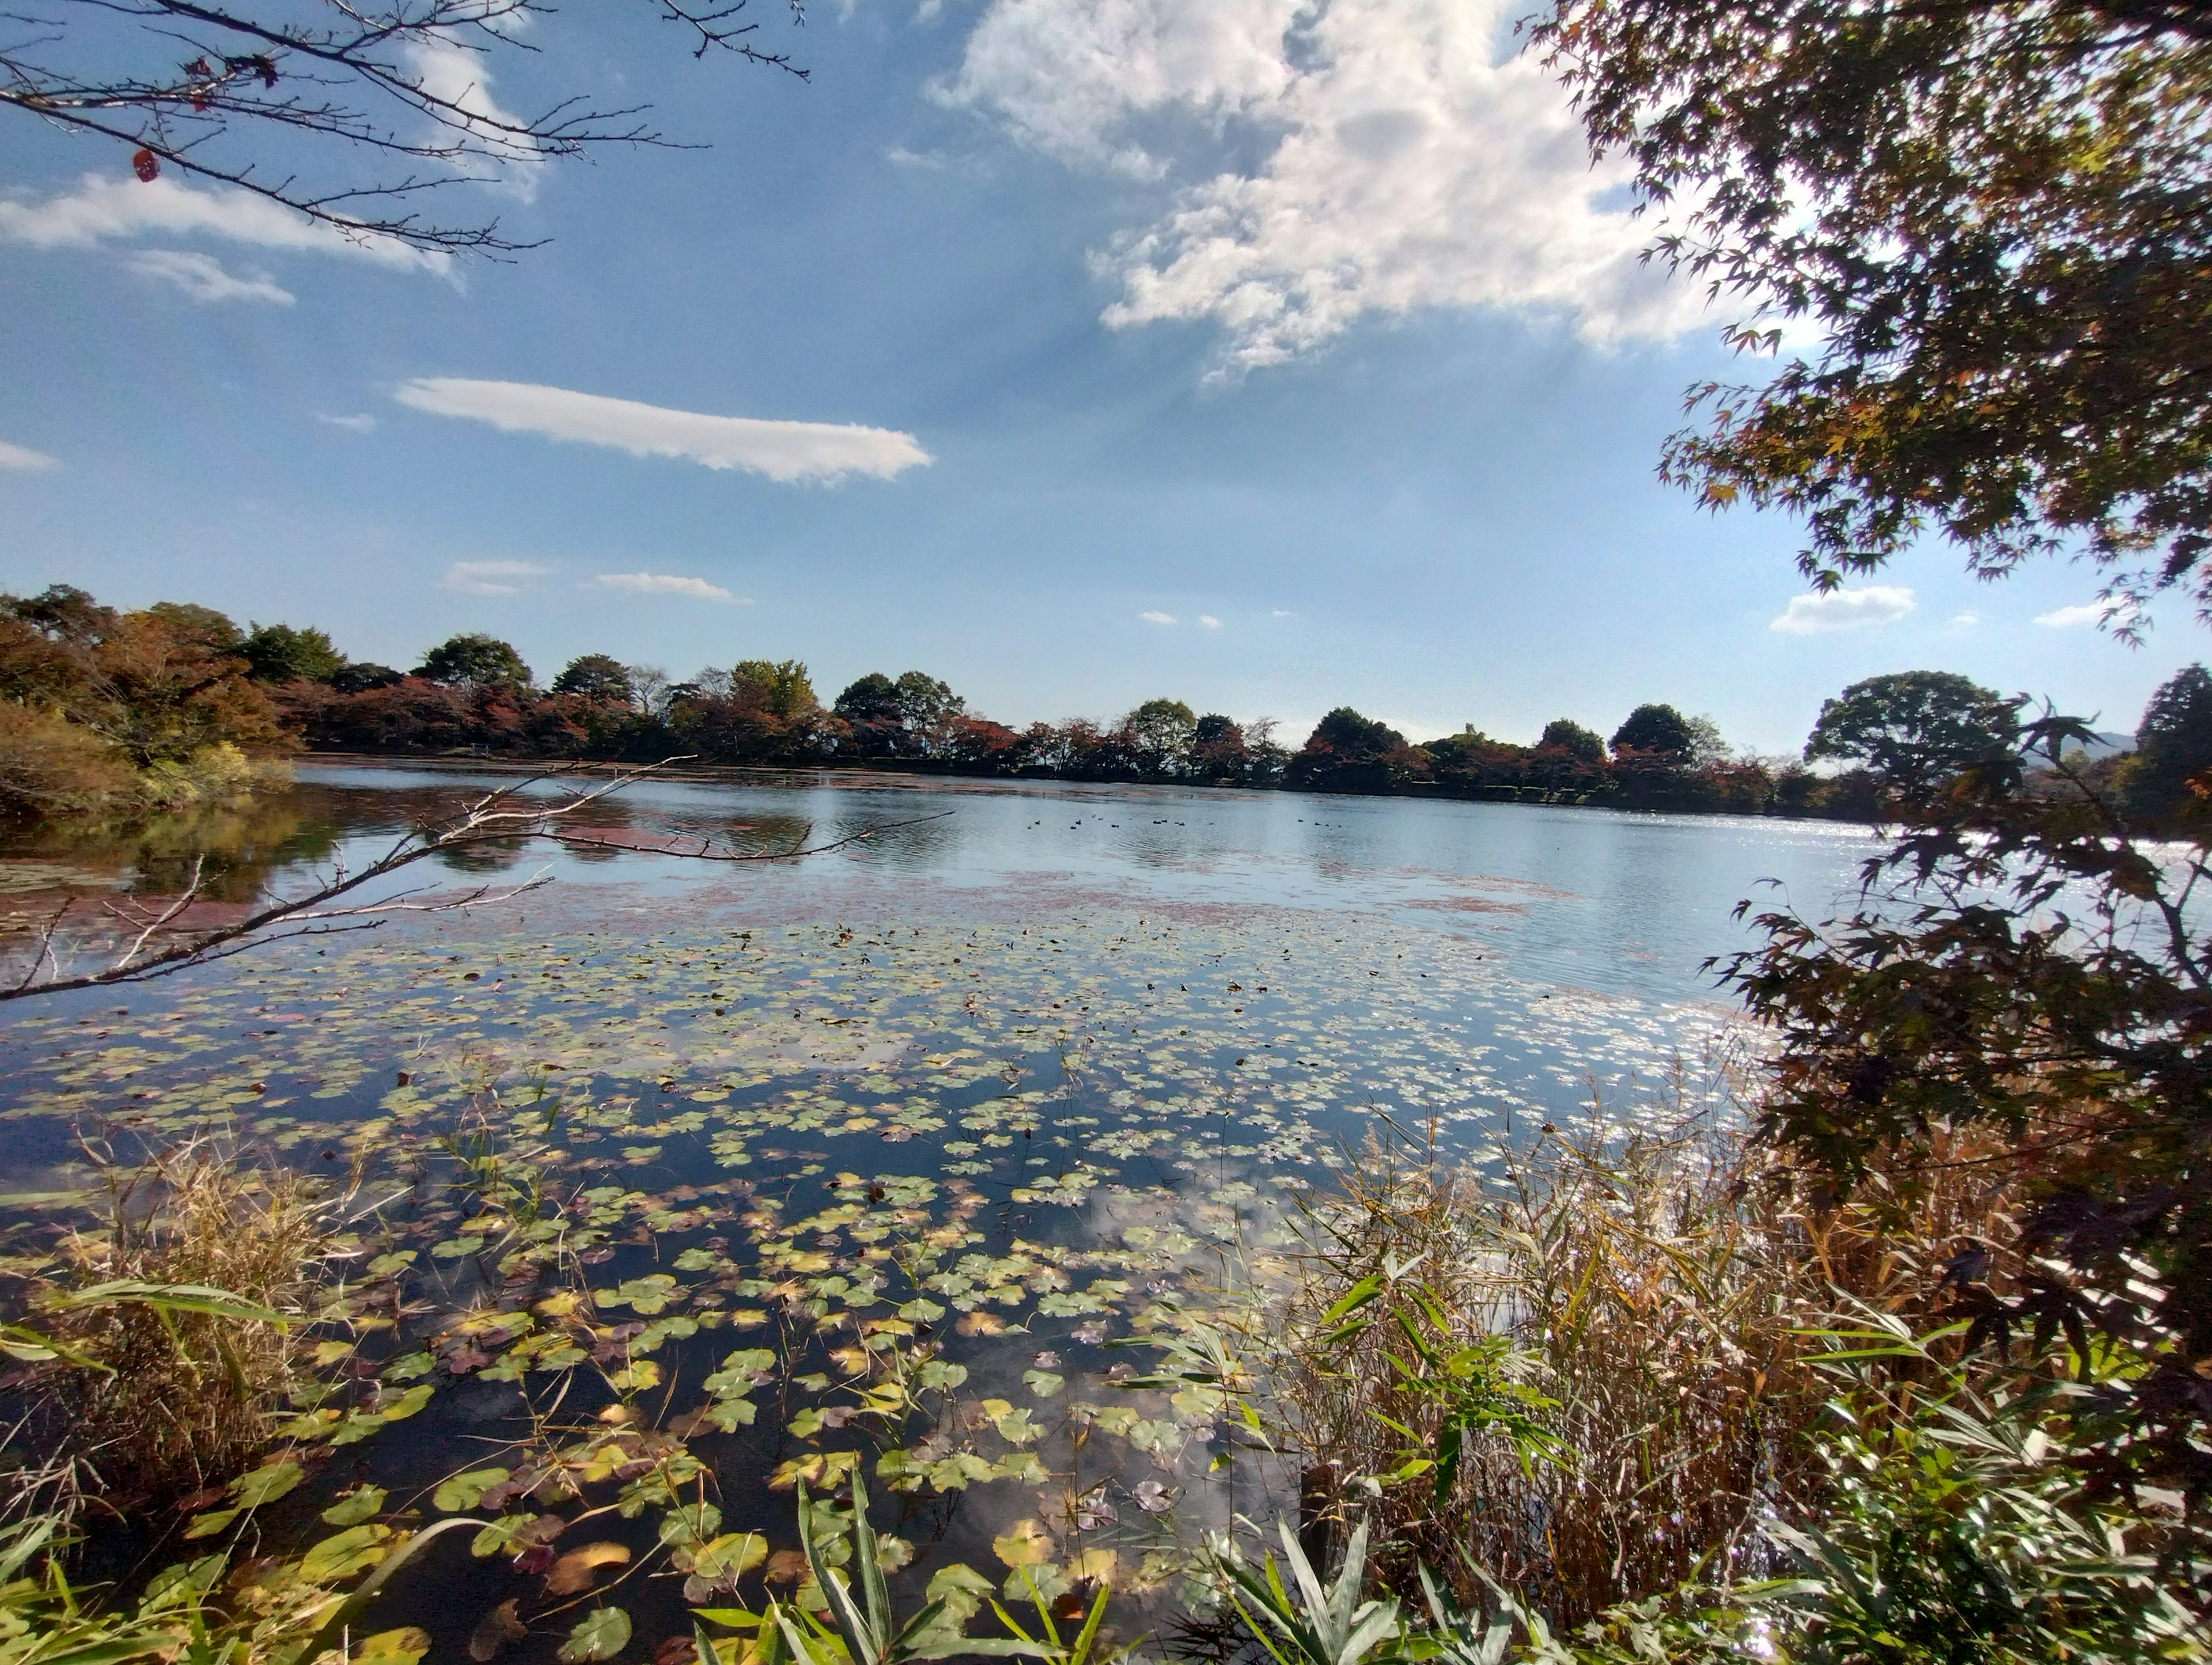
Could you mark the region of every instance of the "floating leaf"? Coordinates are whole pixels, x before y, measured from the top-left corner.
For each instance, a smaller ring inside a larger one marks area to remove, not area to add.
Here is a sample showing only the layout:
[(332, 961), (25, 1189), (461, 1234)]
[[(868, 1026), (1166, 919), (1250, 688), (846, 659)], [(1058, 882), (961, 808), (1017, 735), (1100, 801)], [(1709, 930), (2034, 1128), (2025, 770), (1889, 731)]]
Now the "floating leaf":
[(511, 1470), (495, 1467), (470, 1471), (447, 1479), (436, 1488), (432, 1500), (435, 1508), (445, 1513), (465, 1512), (477, 1508), (485, 1492), (510, 1478)]
[(590, 1588), (601, 1567), (625, 1565), (631, 1558), (629, 1548), (617, 1543), (602, 1541), (588, 1544), (560, 1555), (547, 1575), (545, 1585), (547, 1594), (556, 1596), (574, 1595)]
[(488, 1665), (512, 1644), (527, 1638), (529, 1629), (518, 1618), (518, 1601), (509, 1598), (487, 1611), (472, 1631), (467, 1647), (470, 1658), (479, 1665)]
[(1015, 1522), (1006, 1533), (993, 1539), (994, 1552), (1005, 1565), (1012, 1568), (1033, 1567), (1049, 1562), (1053, 1550), (1053, 1540), (1035, 1518), (1025, 1518)]
[(629, 1643), (632, 1632), (631, 1623), (624, 1610), (614, 1607), (595, 1609), (579, 1620), (558, 1650), (557, 1658), (566, 1665), (580, 1665), (613, 1659)]
[(322, 1511), (319, 1518), (328, 1524), (343, 1527), (351, 1526), (373, 1519), (384, 1507), (386, 1493), (383, 1488), (364, 1484), (340, 1494), (331, 1506)]

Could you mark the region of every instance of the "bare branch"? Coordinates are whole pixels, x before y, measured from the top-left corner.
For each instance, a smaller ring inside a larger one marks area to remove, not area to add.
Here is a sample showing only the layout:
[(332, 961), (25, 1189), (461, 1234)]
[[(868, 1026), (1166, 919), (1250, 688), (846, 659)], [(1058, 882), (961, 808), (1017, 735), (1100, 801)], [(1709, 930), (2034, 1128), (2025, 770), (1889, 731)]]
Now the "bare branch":
[[(70, 905), (65, 902), (38, 934), (30, 966), (17, 982), (0, 990), (0, 1001), (84, 988), (148, 981), (281, 941), (374, 928), (398, 915), (457, 912), (504, 903), (552, 883), (550, 871), (542, 870), (518, 885), (485, 885), (451, 896), (418, 889), (348, 902), (365, 887), (428, 858), (481, 846), (542, 839), (569, 848), (616, 850), (628, 848), (573, 827), (573, 817), (623, 787), (684, 758), (673, 757), (624, 773), (554, 805), (529, 805), (519, 800), (532, 787), (574, 773), (567, 769), (542, 773), (483, 794), (447, 821), (422, 825), (400, 837), (374, 860), (350, 872), (337, 863), (327, 880), (298, 895), (272, 899), (230, 923), (195, 928), (183, 923), (203, 889), (203, 865), (196, 860), (190, 882), (158, 914), (131, 921), (140, 927), (118, 955), (98, 968), (65, 975), (55, 945)], [(811, 830), (782, 848), (749, 852), (690, 838), (635, 852), (726, 865), (792, 860), (845, 848), (886, 831), (945, 817), (946, 812), (871, 826), (821, 844), (809, 843)], [(173, 927), (178, 939), (149, 952), (147, 945)]]

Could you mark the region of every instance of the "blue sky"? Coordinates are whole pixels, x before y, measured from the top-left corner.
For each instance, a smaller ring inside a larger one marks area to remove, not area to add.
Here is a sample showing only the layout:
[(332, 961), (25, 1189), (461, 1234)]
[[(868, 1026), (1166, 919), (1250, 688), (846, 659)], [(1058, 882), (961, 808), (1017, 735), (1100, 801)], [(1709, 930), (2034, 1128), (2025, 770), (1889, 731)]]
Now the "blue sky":
[(14, 119), (0, 152), (0, 269), (13, 370), (0, 389), (0, 587), (73, 581), (118, 605), (190, 598), (249, 619), (323, 625), (350, 654), (404, 666), (453, 630), (511, 639), (543, 677), (584, 651), (689, 671), (751, 656), (804, 659), (825, 698), (862, 671), (924, 668), (1002, 720), (1111, 716), (1155, 694), (1304, 730), (1339, 702), (1427, 737), (1468, 723), (1521, 740), (1563, 714), (1609, 732), (1638, 701), (1669, 700), (1760, 752), (1795, 749), (1826, 694), (1881, 671), (1949, 668), (2130, 727), (2154, 684), (2202, 651), (2185, 607), (2160, 607), (2148, 647), (2133, 651), (2081, 622), (2095, 574), (2058, 562), (1981, 585), (1940, 546), (1900, 562), (1841, 603), (1806, 604), (1785, 520), (1703, 514), (1652, 474), (1686, 384), (1740, 373), (1692, 295), (1642, 270), (1613, 176), (1589, 169), (1557, 90), (1505, 49), (1498, 0), (862, 0), (815, 7), (803, 31), (764, 8), (763, 35), (811, 67), (811, 83), (732, 62), (695, 62), (638, 9), (576, 6), (532, 26), (536, 55), (495, 64), (488, 94), (517, 108), (574, 89), (652, 105), (664, 132), (707, 147), (518, 167), (440, 205), (546, 246), (449, 270), (316, 240), (173, 179), (140, 187), (121, 152)]

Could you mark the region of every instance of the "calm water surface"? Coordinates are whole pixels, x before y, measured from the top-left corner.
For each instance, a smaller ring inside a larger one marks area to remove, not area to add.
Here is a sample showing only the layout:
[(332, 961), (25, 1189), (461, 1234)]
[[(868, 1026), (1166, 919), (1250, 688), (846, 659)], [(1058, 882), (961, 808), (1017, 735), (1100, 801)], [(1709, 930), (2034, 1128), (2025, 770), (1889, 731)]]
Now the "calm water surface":
[[(383, 1486), (400, 1525), (461, 1508), (514, 1523), (533, 1515), (634, 1552), (622, 1584), (594, 1597), (633, 1616), (636, 1657), (687, 1626), (675, 1503), (603, 1474), (565, 1491), (524, 1413), (559, 1402), (571, 1455), (612, 1426), (590, 1419), (621, 1401), (717, 1502), (708, 1535), (753, 1531), (790, 1548), (793, 1480), (864, 1465), (909, 1601), (962, 1564), (1000, 1581), (1031, 1542), (1045, 1583), (1108, 1576), (1125, 1632), (1159, 1624), (1200, 1530), (1287, 1506), (1282, 1465), (1246, 1448), (1218, 1395), (1127, 1391), (1115, 1379), (1156, 1356), (1109, 1344), (1249, 1318), (1296, 1248), (1294, 1202), (1389, 1121), (1480, 1162), (1551, 1115), (1650, 1114), (1650, 1087), (1728, 1021), (1702, 963), (1747, 941), (1729, 910), (1767, 880), (1808, 912), (1845, 896), (1871, 844), (1861, 829), (1811, 823), (1286, 794), (844, 780), (788, 786), (649, 782), (592, 808), (605, 836), (698, 834), (751, 851), (873, 836), (801, 861), (731, 866), (608, 851), (480, 851), (427, 882), (504, 884), (545, 868), (555, 883), (502, 906), (283, 949), (138, 988), (18, 1007), (0, 1019), (11, 1245), (32, 1253), (67, 1219), (81, 1135), (150, 1146), (205, 1128), (388, 1201), (358, 1230), (363, 1310), (404, 1316), (363, 1334), (356, 1380), (288, 1427), (313, 1477), (256, 1524), (279, 1543), (327, 1534), (315, 1515), (347, 1486)], [(0, 864), (0, 889), (29, 917), (60, 887), (173, 890), (196, 842), (213, 844), (230, 894), (362, 857), (422, 816), (511, 777), (321, 764), (252, 816), (87, 848), (26, 848)], [(379, 1622), (422, 1624), (456, 1658), (482, 1613), (512, 1599), (532, 1631), (505, 1657), (550, 1658), (578, 1609), (544, 1589), (543, 1559), (459, 1534)], [(692, 1601), (748, 1603), (782, 1562), (714, 1584), (692, 1573)], [(438, 1485), (487, 1464), (537, 1487), (519, 1495)]]

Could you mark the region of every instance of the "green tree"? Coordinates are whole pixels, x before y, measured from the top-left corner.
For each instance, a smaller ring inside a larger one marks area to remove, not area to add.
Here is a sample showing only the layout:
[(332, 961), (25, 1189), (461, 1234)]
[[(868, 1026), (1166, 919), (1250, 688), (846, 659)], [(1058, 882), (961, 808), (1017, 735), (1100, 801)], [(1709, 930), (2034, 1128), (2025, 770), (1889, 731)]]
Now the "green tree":
[(1709, 384), (1692, 392), (1711, 422), (1671, 441), (1662, 471), (1717, 507), (1739, 501), (1790, 509), (1808, 522), (1800, 566), (1820, 586), (1880, 566), (1930, 528), (1949, 536), (1984, 575), (2083, 543), (2126, 593), (2187, 581), (2212, 605), (2212, 14), (2195, 0), (1985, 0), (1870, 6), (1847, 0), (1556, 0), (1534, 38), (1573, 89), (1594, 149), (1626, 153), (1646, 203), (1684, 210), (1658, 246), (1674, 266), (1747, 306), (1737, 344), (1773, 348), (1784, 321), (1820, 342), (1760, 387)]
[(1603, 763), (1605, 757), (1605, 742), (1595, 732), (1571, 720), (1562, 718), (1547, 722), (1537, 743), (1540, 748), (1559, 747), (1578, 761), (1594, 764)]
[(2155, 690), (2136, 731), (2136, 751), (2128, 771), (2125, 793), (2130, 811), (2148, 823), (2160, 824), (2178, 820), (2199, 821), (2204, 818), (2207, 806), (2188, 787), (2191, 780), (2212, 773), (2212, 678), (2200, 664), (2185, 667)]
[(349, 661), (333, 672), (330, 679), (331, 686), (340, 694), (349, 695), (389, 686), (404, 680), (404, 673), (394, 668), (370, 661)]
[(257, 681), (280, 684), (296, 681), (328, 682), (345, 663), (345, 657), (337, 651), (327, 633), (314, 628), (297, 629), (282, 624), (256, 624), (238, 648)]
[(428, 651), (413, 674), (425, 680), (447, 685), (484, 686), (501, 684), (530, 684), (531, 670), (512, 645), (487, 635), (473, 633), (454, 635)]
[(1993, 691), (1953, 672), (1913, 671), (1874, 677), (1849, 685), (1838, 696), (1825, 701), (1802, 753), (1808, 761), (1827, 760), (1862, 765), (1908, 792), (1923, 792), (1969, 765), (2002, 754), (2017, 743), (2016, 712)]
[(732, 670), (732, 688), (742, 687), (751, 690), (757, 699), (761, 709), (786, 720), (818, 709), (818, 702), (811, 684), (807, 666), (796, 659), (776, 662), (754, 659), (739, 661)]
[(554, 679), (552, 692), (577, 696), (597, 702), (629, 705), (635, 692), (628, 668), (610, 655), (591, 653), (571, 660)]
[(1127, 715), (1124, 725), (1133, 737), (1141, 770), (1148, 775), (1170, 776), (1181, 773), (1188, 763), (1198, 726), (1198, 717), (1184, 702), (1157, 697), (1142, 703)]
[(880, 672), (870, 672), (854, 680), (840, 693), (832, 707), (836, 715), (856, 723), (896, 720), (899, 714), (898, 687), (890, 678)]
[(1647, 703), (1637, 706), (1613, 735), (1610, 744), (1615, 753), (1627, 750), (1657, 755), (1688, 763), (1696, 750), (1698, 736), (1691, 721), (1668, 703)]

